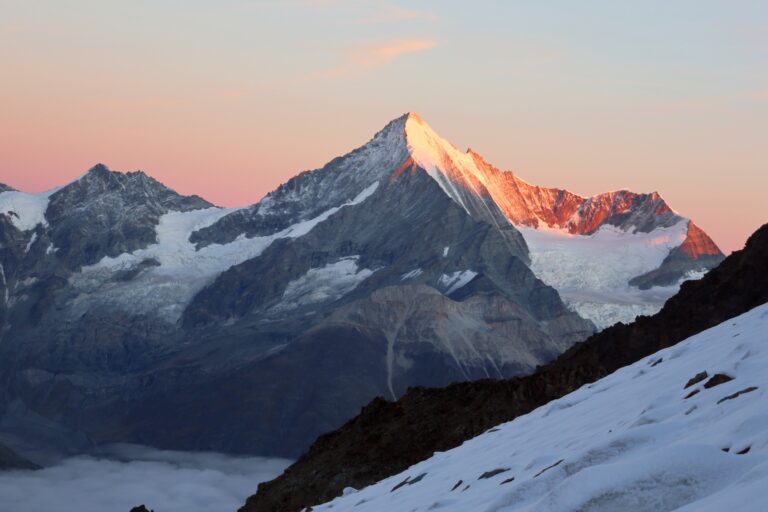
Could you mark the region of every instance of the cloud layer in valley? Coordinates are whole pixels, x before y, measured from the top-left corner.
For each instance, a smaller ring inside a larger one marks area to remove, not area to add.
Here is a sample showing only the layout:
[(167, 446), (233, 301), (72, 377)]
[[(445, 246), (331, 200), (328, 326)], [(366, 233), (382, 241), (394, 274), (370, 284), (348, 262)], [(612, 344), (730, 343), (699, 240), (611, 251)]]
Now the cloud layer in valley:
[(0, 493), (3, 509), (18, 512), (62, 511), (93, 512), (127, 512), (134, 506), (142, 504), (158, 512), (204, 512), (237, 510), (256, 489), (258, 483), (274, 478), (286, 468), (290, 461), (257, 457), (235, 457), (213, 453), (196, 453), (161, 451), (132, 446), (117, 446), (99, 456), (70, 458), (44, 470), (0, 473)]

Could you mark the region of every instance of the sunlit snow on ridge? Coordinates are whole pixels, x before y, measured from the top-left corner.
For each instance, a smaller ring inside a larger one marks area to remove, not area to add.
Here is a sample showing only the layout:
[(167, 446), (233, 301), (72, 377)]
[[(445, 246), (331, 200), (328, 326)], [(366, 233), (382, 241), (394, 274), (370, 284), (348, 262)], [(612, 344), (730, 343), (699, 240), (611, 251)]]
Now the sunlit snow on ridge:
[[(358, 491), (348, 490), (345, 496), (312, 509), (316, 512), (387, 512), (395, 510), (421, 510), (497, 512), (605, 512), (623, 510), (638, 512), (677, 511), (681, 512), (764, 511), (768, 471), (768, 347), (768, 303), (648, 357), (609, 376), (491, 430), (450, 451), (439, 453), (395, 476)], [(721, 372), (734, 379), (716, 386), (704, 387), (708, 379)], [(708, 376), (685, 389), (689, 380), (704, 370)], [(420, 477), (419, 481), (393, 489), (402, 482)]]

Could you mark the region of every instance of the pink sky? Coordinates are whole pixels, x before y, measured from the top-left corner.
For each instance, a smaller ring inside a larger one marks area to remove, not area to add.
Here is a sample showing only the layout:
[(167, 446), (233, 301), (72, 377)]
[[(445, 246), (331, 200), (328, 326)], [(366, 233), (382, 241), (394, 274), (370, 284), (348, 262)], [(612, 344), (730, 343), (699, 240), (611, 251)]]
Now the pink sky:
[(423, 1), (417, 7), (385, 1), (316, 1), (192, 3), (182, 11), (167, 1), (121, 4), (78, 0), (65, 6), (53, 1), (8, 5), (0, 22), (0, 181), (25, 191), (40, 191), (68, 182), (99, 161), (121, 171), (141, 169), (180, 192), (194, 193), (225, 206), (250, 204), (299, 171), (315, 168), (363, 143), (392, 118), (416, 110), (436, 131), (462, 149), (470, 146), (498, 167), (512, 170), (532, 183), (566, 188), (584, 195), (625, 188), (640, 192), (659, 191), (678, 212), (694, 219), (727, 252), (741, 247), (749, 233), (768, 220), (768, 31), (753, 20), (768, 19), (765, 6), (737, 1), (726, 8), (711, 1), (649, 2), (622, 9), (587, 0), (578, 10), (563, 2), (559, 9), (514, 2), (480, 1), (469, 11), (456, 1)]

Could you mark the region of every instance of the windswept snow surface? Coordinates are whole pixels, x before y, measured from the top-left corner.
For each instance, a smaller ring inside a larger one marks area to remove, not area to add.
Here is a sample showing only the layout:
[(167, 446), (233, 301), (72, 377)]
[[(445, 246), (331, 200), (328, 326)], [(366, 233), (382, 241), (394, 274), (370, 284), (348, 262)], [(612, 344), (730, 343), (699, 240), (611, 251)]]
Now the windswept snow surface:
[[(667, 228), (658, 228), (649, 233), (627, 232), (607, 224), (591, 235), (573, 235), (563, 231), (519, 227), (529, 248), (531, 259), (531, 269), (542, 281), (558, 290), (563, 300), (582, 316), (591, 320), (601, 329), (620, 321), (627, 323), (633, 321), (636, 316), (652, 314), (660, 310), (666, 300), (677, 292), (679, 285), (642, 290), (629, 286), (628, 282), (631, 278), (651, 271), (659, 267), (669, 252), (683, 242), (687, 234), (687, 219)], [(692, 275), (687, 278), (700, 278)]]
[[(316, 511), (387, 512), (391, 511), (500, 512), (598, 512), (621, 511), (644, 512), (683, 511), (687, 512), (766, 511), (768, 493), (768, 303), (684, 341), (479, 436), (448, 452), (438, 453), (404, 472), (359, 491), (351, 491), (330, 503), (312, 509)], [(730, 381), (706, 388), (705, 384), (716, 374), (729, 375)], [(708, 376), (684, 390), (688, 380), (705, 371)], [(408, 479), (413, 482), (394, 488)]]
[(48, 225), (44, 215), (49, 203), (49, 197), (59, 188), (39, 194), (32, 194), (16, 191), (9, 191), (0, 193), (0, 214), (7, 214), (16, 228), (22, 231), (26, 231), (34, 229), (39, 224)]
[[(213, 208), (184, 212), (172, 212), (162, 216), (156, 229), (158, 243), (132, 253), (126, 253), (114, 258), (106, 257), (94, 265), (82, 269), (71, 281), (82, 293), (73, 302), (72, 314), (79, 315), (96, 302), (101, 306), (113, 304), (133, 312), (152, 312), (174, 323), (181, 315), (185, 307), (198, 291), (210, 283), (220, 274), (233, 266), (258, 256), (278, 238), (298, 238), (308, 233), (317, 225), (344, 207), (361, 203), (373, 194), (378, 186), (377, 182), (370, 185), (351, 201), (329, 209), (314, 218), (301, 221), (277, 233), (268, 236), (249, 238), (242, 235), (229, 244), (212, 244), (198, 250), (189, 240), (190, 235), (198, 230), (211, 225), (234, 210)], [(149, 266), (131, 280), (123, 281), (113, 279), (115, 271), (139, 269), (142, 262), (150, 262)]]

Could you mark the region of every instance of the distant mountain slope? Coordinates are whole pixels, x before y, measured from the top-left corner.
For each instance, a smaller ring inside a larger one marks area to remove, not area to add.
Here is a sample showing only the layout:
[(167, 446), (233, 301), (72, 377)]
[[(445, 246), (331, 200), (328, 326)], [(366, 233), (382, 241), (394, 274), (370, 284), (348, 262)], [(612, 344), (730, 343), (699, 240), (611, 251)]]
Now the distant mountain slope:
[(32, 470), (40, 468), (37, 465), (22, 457), (6, 446), (0, 444), (0, 471), (15, 470)]
[(449, 450), (499, 424), (513, 419), (656, 352), (768, 301), (768, 223), (752, 235), (743, 250), (732, 254), (700, 280), (685, 282), (679, 291), (655, 316), (638, 318), (633, 324), (613, 326), (576, 345), (550, 364), (530, 376), (502, 381), (480, 381), (455, 384), (443, 389), (414, 388), (410, 390), (397, 402), (388, 402), (379, 398), (367, 405), (358, 416), (336, 431), (320, 437), (305, 455), (276, 480), (260, 485), (258, 491), (241, 510), (245, 512), (294, 511), (329, 500), (341, 494), (345, 487), (361, 488), (398, 473), (440, 451)]
[(392, 510), (497, 511), (588, 511), (629, 510), (643, 512), (662, 510), (720, 511), (724, 510), (763, 511), (768, 474), (768, 410), (768, 303), (665, 349), (489, 431), (362, 490), (347, 489), (344, 496), (324, 505), (313, 507), (313, 511), (383, 512)]

